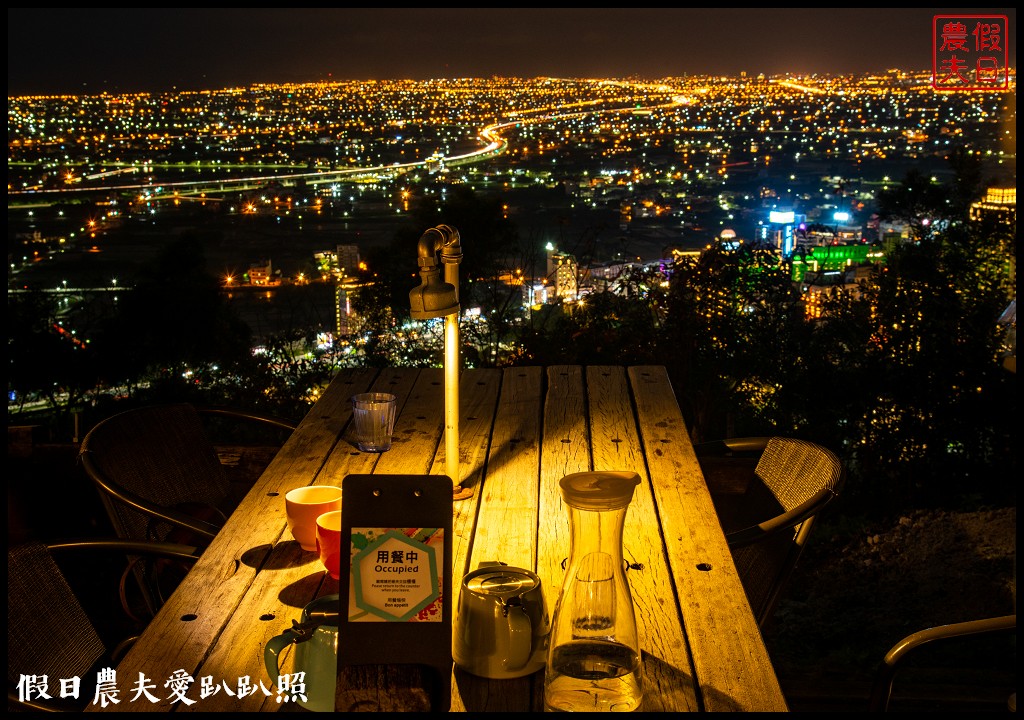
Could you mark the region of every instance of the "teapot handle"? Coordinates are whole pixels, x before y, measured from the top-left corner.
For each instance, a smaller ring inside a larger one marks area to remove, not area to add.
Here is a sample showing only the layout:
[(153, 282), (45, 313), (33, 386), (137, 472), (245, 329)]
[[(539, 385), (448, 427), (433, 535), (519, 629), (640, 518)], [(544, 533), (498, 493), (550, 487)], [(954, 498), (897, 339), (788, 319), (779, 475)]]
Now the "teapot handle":
[(298, 637), (290, 628), (281, 634), (269, 640), (266, 645), (264, 651), (264, 657), (265, 665), (272, 682), (276, 685), (280, 676), (279, 661), (281, 652), (287, 647), (293, 644), (298, 640)]
[(507, 671), (513, 671), (523, 668), (530, 659), (532, 651), (532, 631), (531, 620), (521, 605), (512, 605), (507, 607), (506, 619), (508, 623), (509, 635), (509, 647), (508, 658), (504, 664)]

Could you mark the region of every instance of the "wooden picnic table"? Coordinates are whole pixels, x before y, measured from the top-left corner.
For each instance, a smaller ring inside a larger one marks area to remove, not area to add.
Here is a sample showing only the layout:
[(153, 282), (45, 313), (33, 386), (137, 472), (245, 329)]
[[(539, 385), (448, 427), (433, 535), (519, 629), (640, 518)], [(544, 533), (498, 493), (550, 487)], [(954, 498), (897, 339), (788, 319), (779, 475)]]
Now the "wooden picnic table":
[[(595, 470), (631, 470), (642, 477), (627, 513), (623, 546), (643, 652), (644, 711), (786, 711), (787, 705), (737, 572), (664, 366), (551, 366), (465, 370), (459, 380), (459, 479), (473, 496), (452, 502), (452, 607), (457, 607), (461, 577), (482, 562), (497, 561), (534, 570), (542, 580), (548, 605), (553, 608), (563, 577), (562, 561), (568, 556), (569, 524), (557, 483), (566, 474)], [(337, 375), (116, 670), (121, 702), (92, 711), (295, 711), (295, 704), (282, 701), (264, 667), (264, 645), (299, 618), (302, 608), (315, 597), (339, 593), (339, 582), (330, 578), (315, 553), (303, 551), (288, 531), (283, 494), (302, 485), (339, 485), (350, 474), (445, 474), (443, 371), (438, 369), (344, 369)], [(451, 711), (542, 711), (544, 670), (524, 678), (488, 681), (454, 669), (451, 682)], [(371, 390), (397, 394), (399, 406), (392, 449), (382, 453), (359, 452), (351, 438), (351, 395)], [(381, 667), (360, 673), (348, 668), (351, 682), (339, 680), (337, 710), (409, 710), (409, 693), (393, 692), (394, 674)], [(183, 699), (164, 688), (175, 673), (193, 679)], [(140, 678), (148, 680), (158, 701), (131, 697)], [(258, 691), (241, 698), (236, 688), (243, 677)]]

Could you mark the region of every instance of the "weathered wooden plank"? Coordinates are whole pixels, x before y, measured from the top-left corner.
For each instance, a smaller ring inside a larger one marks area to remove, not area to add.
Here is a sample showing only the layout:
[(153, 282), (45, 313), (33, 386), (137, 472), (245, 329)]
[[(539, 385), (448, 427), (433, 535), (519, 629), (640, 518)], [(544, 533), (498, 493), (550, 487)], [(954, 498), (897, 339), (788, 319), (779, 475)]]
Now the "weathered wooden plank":
[[(479, 567), (480, 563), (496, 561), (533, 570), (536, 544), (540, 422), (542, 403), (542, 369), (538, 367), (507, 368), (502, 373), (501, 392), (497, 415), (494, 419), (485, 480), (479, 492), (480, 500), (475, 525), (468, 528), (472, 541), (470, 554), (465, 557), (463, 573)], [(499, 680), (472, 678), (457, 669), (453, 675), (453, 709), (474, 712), (520, 712), (529, 710), (533, 679), (529, 677)]]
[[(478, 524), (477, 515), (481, 496), (488, 481), (487, 470), (487, 457), (502, 380), (502, 372), (496, 369), (479, 369), (465, 371), (460, 379), (459, 442), (459, 482), (471, 495), (455, 501), (453, 507), (453, 550), (452, 554), (453, 572), (453, 607), (457, 607), (461, 579), (467, 570), (472, 547), (475, 541), (474, 530)], [(448, 471), (443, 440), (439, 445), (431, 469), (431, 474), (442, 475)]]
[[(484, 485), (485, 459), (490, 440), (501, 379), (500, 370), (472, 370), (464, 373), (460, 380), (460, 477), (464, 486), (473, 490), (471, 497), (455, 501), (453, 522), (453, 610), (457, 607), (459, 587), (472, 539), (480, 490)], [(393, 666), (386, 676), (379, 676), (378, 681), (390, 683), (382, 696), (399, 699), (396, 708), (405, 708), (422, 693), (424, 680), (415, 666)], [(422, 387), (422, 408), (405, 408), (406, 413), (412, 411), (416, 422), (406, 433), (410, 438), (417, 438), (428, 426), (418, 427), (427, 417), (443, 417), (443, 393), (438, 394), (437, 378), (430, 377), (428, 384)], [(339, 687), (349, 686), (351, 691), (340, 696), (338, 708), (361, 707), (371, 702), (367, 697), (376, 697), (372, 688), (362, 687), (363, 675), (348, 670), (349, 676), (339, 681)], [(443, 474), (446, 469), (442, 426), (432, 423), (428, 427), (440, 432), (431, 469), (432, 474)], [(452, 710), (465, 709), (453, 678)], [(383, 472), (379, 464), (375, 471)]]
[(629, 367), (629, 376), (636, 401), (638, 419), (658, 511), (704, 707), (708, 711), (785, 711), (787, 706), (734, 565), (665, 369), (664, 367)]
[(464, 571), (474, 570), (482, 562), (496, 561), (533, 570), (535, 566), (539, 477), (539, 468), (542, 372), (540, 367), (506, 369), (503, 374), (499, 407), (493, 426), (492, 440), (487, 460), (487, 473), (472, 540), (472, 552)]
[(570, 546), (569, 518), (559, 490), (559, 482), (566, 474), (592, 470), (586, 412), (582, 368), (578, 366), (552, 366), (547, 369), (547, 386), (545, 395), (542, 434), (537, 552), (538, 560), (538, 573), (547, 587), (554, 591), (553, 599), (557, 597), (564, 574), (563, 562), (567, 560)]
[(595, 470), (632, 471), (640, 474), (642, 481), (635, 491), (626, 516), (623, 538), (624, 556), (629, 565), (627, 576), (631, 589), (643, 654), (644, 686), (643, 711), (692, 711), (698, 709), (692, 669), (680, 612), (667, 559), (638, 430), (625, 367), (586, 367), (588, 409)]
[[(283, 498), (287, 490), (309, 484), (332, 484), (332, 476), (324, 473), (324, 447), (334, 447), (351, 417), (350, 395), (367, 389), (380, 373), (366, 370), (344, 370), (338, 375), (270, 465), (239, 509), (240, 513), (229, 526), (242, 534), (241, 543), (252, 539), (252, 529), (271, 517), (275, 518), (282, 528), (273, 550), (252, 580), (244, 595), (235, 602), (235, 610), (218, 639), (214, 649), (198, 669), (197, 676), (205, 674), (204, 667), (217, 668), (219, 679), (232, 684), (247, 676), (257, 685), (262, 679), (272, 693), (269, 697), (262, 691), (245, 698), (234, 698), (226, 692), (219, 692), (192, 706), (179, 706), (180, 710), (219, 711), (248, 711), (276, 705), (277, 696), (263, 665), (263, 651), (266, 641), (289, 626), (326, 580), (337, 590), (337, 582), (330, 579), (314, 553), (304, 552), (288, 533)], [(286, 654), (281, 671), (291, 672), (290, 654)], [(261, 618), (258, 632), (253, 632), (252, 618)]]
[[(215, 686), (225, 680), (230, 688), (237, 688), (238, 680), (247, 677), (257, 686), (261, 681), (271, 694), (260, 691), (244, 698), (233, 696), (223, 689), (191, 706), (178, 708), (182, 711), (217, 712), (250, 712), (274, 710), (283, 705), (264, 665), (264, 648), (269, 640), (291, 626), (293, 618), (297, 620), (303, 607), (316, 597), (320, 590), (338, 593), (338, 582), (328, 576), (316, 553), (305, 551), (294, 540), (278, 544), (246, 593), (203, 664), (199, 675), (210, 675)], [(286, 650), (281, 659), (280, 668), (282, 675), (295, 672), (292, 650)]]
[[(413, 426), (421, 423), (403, 416), (403, 410), (421, 377), (420, 370), (407, 368), (403, 369), (388, 369), (381, 372), (372, 386), (361, 388), (348, 387), (339, 399), (342, 403), (337, 410), (338, 414), (334, 421), (341, 424), (338, 441), (327, 456), (317, 480), (317, 484), (330, 484), (340, 487), (345, 477), (350, 474), (370, 474), (382, 459), (389, 456), (392, 461), (399, 455), (408, 435), (416, 432)], [(395, 432), (392, 449), (382, 453), (362, 452), (356, 444), (352, 418), (351, 396), (360, 392), (388, 392), (396, 395), (398, 407)]]
[[(549, 366), (546, 373), (547, 385), (545, 395), (542, 434), (537, 549), (537, 572), (546, 588), (553, 608), (558, 598), (570, 549), (570, 528), (568, 514), (560, 493), (559, 482), (565, 475), (592, 469), (583, 372), (581, 366)], [(532, 700), (532, 711), (543, 711), (543, 695), (541, 690)]]
[(364, 665), (345, 668), (339, 676), (336, 692), (336, 712), (430, 712), (433, 708), (433, 699), (428, 689), (433, 681), (428, 668), (414, 665), (407, 666), (387, 665)]
[[(477, 515), (482, 496), (489, 482), (487, 475), (487, 456), (502, 379), (501, 371), (496, 369), (466, 370), (460, 378), (459, 439), (459, 478), (464, 490), (471, 493), (467, 498), (464, 493), (453, 504), (452, 591), (453, 628), (457, 618), (462, 579), (466, 571), (474, 541), (474, 529), (477, 523)], [(451, 711), (466, 710), (454, 669), (449, 681), (451, 685)], [(431, 470), (432, 474), (447, 474), (445, 442), (441, 442)]]
[[(375, 385), (372, 391), (391, 392), (399, 397), (399, 407), (391, 449), (382, 453), (362, 453), (355, 447), (352, 437), (345, 435), (349, 446), (341, 453), (335, 452), (338, 464), (331, 466), (332, 474), (340, 478), (356, 472), (382, 475), (427, 474), (443, 437), (443, 414), (444, 392), (442, 371), (437, 369), (422, 369), (410, 376), (409, 371), (387, 371)], [(415, 665), (357, 666), (340, 668), (336, 699), (336, 710), (378, 710), (399, 711), (423, 709), (423, 702), (429, 703), (423, 669)], [(359, 470), (354, 469), (353, 462), (359, 464)], [(346, 642), (342, 635), (338, 643)], [(414, 377), (411, 387), (408, 381)]]
[[(441, 369), (420, 369), (414, 384), (401, 406), (395, 426), (391, 450), (377, 454), (377, 461), (373, 468), (374, 474), (429, 474), (438, 446), (443, 437), (443, 416), (444, 398), (443, 375)], [(374, 390), (393, 392), (401, 385), (392, 383), (390, 391), (375, 386)]]
[[(502, 371), (497, 369), (471, 369), (463, 372), (460, 381), (459, 433), (459, 477), (452, 479), (466, 490), (476, 493), (484, 479), (495, 413), (502, 382)], [(441, 442), (434, 460), (430, 474), (446, 474), (446, 443)], [(460, 507), (464, 505), (461, 501), (456, 503)]]

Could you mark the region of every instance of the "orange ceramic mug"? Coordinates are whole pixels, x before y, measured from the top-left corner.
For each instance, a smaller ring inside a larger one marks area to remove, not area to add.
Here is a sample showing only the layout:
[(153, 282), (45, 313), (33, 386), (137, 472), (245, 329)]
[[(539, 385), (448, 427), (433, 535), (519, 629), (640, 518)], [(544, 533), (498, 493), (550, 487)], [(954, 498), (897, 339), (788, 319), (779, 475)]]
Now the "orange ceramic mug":
[(318, 516), (316, 523), (316, 548), (321, 560), (331, 577), (337, 580), (340, 579), (341, 535), (341, 511), (331, 511)]
[(341, 510), (342, 488), (334, 486), (306, 486), (291, 490), (285, 496), (287, 521), (294, 538), (298, 541), (303, 549), (309, 551), (316, 551), (316, 520), (321, 514), (334, 510)]

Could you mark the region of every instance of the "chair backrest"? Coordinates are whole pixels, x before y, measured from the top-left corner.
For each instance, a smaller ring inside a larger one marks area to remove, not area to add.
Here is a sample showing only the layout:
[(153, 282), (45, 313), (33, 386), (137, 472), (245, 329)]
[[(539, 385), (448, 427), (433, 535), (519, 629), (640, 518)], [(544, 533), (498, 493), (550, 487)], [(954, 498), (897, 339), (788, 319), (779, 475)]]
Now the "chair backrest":
[(807, 441), (791, 438), (771, 437), (755, 468), (755, 473), (772, 493), (785, 512), (793, 511), (819, 495), (830, 499), (838, 494), (843, 478), (843, 468), (838, 458), (828, 449)]
[[(87, 580), (76, 585), (83, 594), (80, 599), (54, 558), (54, 553), (91, 553), (93, 561), (104, 555), (127, 563), (130, 556), (192, 562), (198, 559), (197, 548), (169, 543), (151, 543), (99, 538), (45, 543), (32, 540), (8, 547), (8, 710), (81, 711), (94, 698), (89, 683), (96, 680), (96, 671), (105, 667), (113, 667), (134, 640), (140, 627), (134, 625), (127, 637), (110, 638), (110, 649), (84, 607), (92, 607), (97, 619), (113, 627), (114, 608), (105, 604), (114, 594), (115, 577), (103, 577), (102, 564), (78, 563), (68, 568), (88, 567)], [(61, 697), (61, 680), (77, 678), (81, 681), (79, 698), (75, 699)], [(42, 690), (51, 697), (45, 699), (38, 690)]]
[(753, 610), (762, 627), (773, 613), (780, 594), (790, 577), (804, 549), (818, 513), (840, 493), (844, 475), (842, 464), (832, 452), (816, 444), (798, 439), (769, 437), (755, 469), (757, 482), (753, 483), (744, 499), (746, 506), (741, 514), (751, 525), (727, 534), (734, 560)]
[(16, 684), (22, 675), (49, 676), (50, 690), (59, 689), (59, 678), (83, 677), (108, 652), (97, 631), (46, 546), (34, 541), (8, 548), (8, 684)]
[[(165, 520), (184, 515), (180, 522), (197, 524), (197, 533), (212, 537), (222, 521), (212, 510), (220, 505), (228, 494), (230, 482), (205, 431), (199, 412), (190, 404), (171, 404), (129, 410), (101, 421), (88, 433), (81, 444), (80, 457), (86, 470), (96, 485), (115, 531), (120, 538), (139, 540), (166, 540), (176, 523)], [(195, 544), (196, 538), (172, 537), (174, 541)]]

